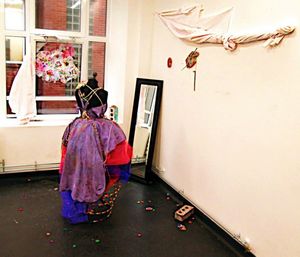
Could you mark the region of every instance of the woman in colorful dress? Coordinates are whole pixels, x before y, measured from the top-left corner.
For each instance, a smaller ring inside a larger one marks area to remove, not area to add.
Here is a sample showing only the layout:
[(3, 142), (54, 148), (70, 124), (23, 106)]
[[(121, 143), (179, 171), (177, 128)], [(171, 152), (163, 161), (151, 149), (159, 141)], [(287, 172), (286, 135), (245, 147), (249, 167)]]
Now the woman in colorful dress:
[(83, 84), (76, 89), (75, 95), (81, 116), (73, 120), (66, 128), (62, 140), (62, 155), (60, 169), (60, 190), (62, 202), (62, 216), (73, 224), (85, 222), (98, 222), (106, 219), (112, 214), (112, 209), (122, 184), (128, 180), (130, 172), (130, 162), (132, 154), (132, 148), (128, 144), (124, 133), (117, 123), (104, 117), (104, 114), (107, 108), (107, 91), (98, 87), (97, 79), (90, 79), (87, 84)]

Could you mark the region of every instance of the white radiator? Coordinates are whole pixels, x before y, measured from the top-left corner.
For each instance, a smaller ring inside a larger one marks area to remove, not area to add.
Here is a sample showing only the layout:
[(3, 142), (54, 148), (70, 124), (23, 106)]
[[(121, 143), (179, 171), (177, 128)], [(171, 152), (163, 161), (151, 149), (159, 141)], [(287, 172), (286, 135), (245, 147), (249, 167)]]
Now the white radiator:
[(0, 174), (37, 171), (50, 170), (54, 170), (58, 169), (60, 160), (61, 150), (61, 140), (63, 132), (66, 126), (62, 125), (60, 126), (27, 126), (5, 127), (0, 127)]

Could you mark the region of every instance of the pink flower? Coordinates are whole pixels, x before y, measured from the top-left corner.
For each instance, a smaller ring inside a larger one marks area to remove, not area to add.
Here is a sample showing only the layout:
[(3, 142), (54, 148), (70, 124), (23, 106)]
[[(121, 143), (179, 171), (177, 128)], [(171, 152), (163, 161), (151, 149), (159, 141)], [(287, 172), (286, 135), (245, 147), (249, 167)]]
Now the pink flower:
[(36, 69), (38, 72), (42, 72), (44, 69), (44, 65), (40, 62), (36, 62)]
[(53, 70), (47, 70), (46, 73), (48, 75), (53, 76), (54, 74)]
[(70, 45), (66, 45), (63, 51), (62, 50), (62, 54), (63, 58), (66, 58), (70, 56), (74, 56), (75, 52), (75, 49)]

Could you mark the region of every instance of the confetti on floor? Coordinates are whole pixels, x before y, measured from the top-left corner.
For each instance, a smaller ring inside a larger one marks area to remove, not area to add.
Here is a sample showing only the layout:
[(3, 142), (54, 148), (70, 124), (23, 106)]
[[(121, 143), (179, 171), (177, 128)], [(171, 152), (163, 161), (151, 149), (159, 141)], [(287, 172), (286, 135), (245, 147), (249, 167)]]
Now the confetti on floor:
[(146, 207), (145, 210), (148, 211), (154, 211), (156, 210), (152, 207)]
[(182, 224), (178, 224), (177, 227), (178, 229), (182, 231), (186, 231), (187, 230), (186, 226)]

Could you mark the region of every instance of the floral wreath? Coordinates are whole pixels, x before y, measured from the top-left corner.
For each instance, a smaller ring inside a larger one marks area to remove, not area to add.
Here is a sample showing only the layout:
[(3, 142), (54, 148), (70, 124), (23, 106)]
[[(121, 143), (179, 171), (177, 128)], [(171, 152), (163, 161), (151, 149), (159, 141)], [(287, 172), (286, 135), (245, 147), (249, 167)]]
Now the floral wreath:
[(68, 44), (64, 44), (59, 46), (59, 48), (51, 51), (42, 51), (38, 52), (36, 59), (36, 75), (42, 78), (42, 80), (49, 82), (54, 82), (54, 83), (59, 81), (65, 84), (69, 81), (78, 77), (80, 72), (74, 63), (73, 57), (75, 53), (74, 47)]

